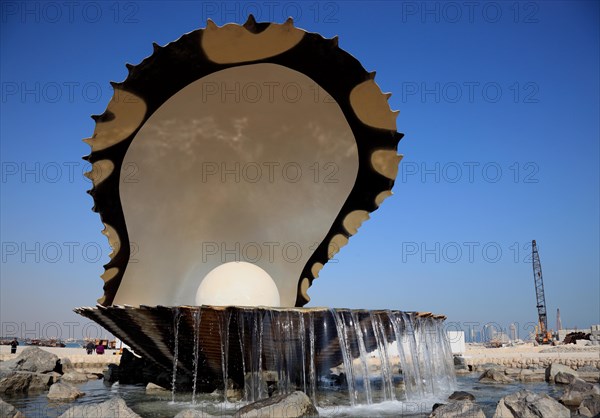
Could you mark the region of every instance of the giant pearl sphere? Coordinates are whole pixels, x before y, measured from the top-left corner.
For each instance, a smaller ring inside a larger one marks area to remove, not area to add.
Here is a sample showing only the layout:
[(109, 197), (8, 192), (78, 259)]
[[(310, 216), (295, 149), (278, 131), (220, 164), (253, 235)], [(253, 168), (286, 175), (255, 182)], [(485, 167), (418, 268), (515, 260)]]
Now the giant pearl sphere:
[(204, 277), (197, 290), (195, 299), (196, 305), (229, 306), (259, 306), (280, 307), (280, 296), (276, 284), (268, 273), (256, 265), (246, 262), (228, 262), (216, 267)]

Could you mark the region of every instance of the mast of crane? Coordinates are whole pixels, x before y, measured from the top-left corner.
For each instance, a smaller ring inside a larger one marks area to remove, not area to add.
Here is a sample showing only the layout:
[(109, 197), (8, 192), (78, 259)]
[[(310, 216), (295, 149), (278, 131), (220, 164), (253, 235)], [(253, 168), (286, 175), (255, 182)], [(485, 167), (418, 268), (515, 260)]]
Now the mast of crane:
[(547, 315), (545, 298), (541, 264), (535, 240), (532, 240), (532, 257), (534, 280), (536, 295), (539, 327), (536, 339), (539, 343), (548, 342), (547, 331), (548, 330), (547, 323)]
[(562, 330), (562, 326), (560, 314), (560, 310), (561, 309), (557, 308), (556, 329), (558, 331)]

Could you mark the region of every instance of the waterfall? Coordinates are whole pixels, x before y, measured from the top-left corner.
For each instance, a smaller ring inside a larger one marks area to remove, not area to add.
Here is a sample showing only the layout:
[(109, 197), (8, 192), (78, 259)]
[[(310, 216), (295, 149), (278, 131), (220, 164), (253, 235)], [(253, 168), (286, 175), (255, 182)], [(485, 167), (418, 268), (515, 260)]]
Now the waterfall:
[(367, 358), (367, 352), (365, 344), (364, 335), (358, 316), (358, 312), (354, 311), (351, 314), (353, 324), (356, 337), (358, 341), (358, 345), (359, 349), (361, 366), (363, 377), (363, 386), (365, 394), (367, 404), (372, 404), (372, 395), (370, 382), (369, 369)]
[(309, 396), (314, 403), (317, 404), (316, 389), (317, 389), (316, 376), (315, 351), (315, 332), (313, 312), (308, 312), (309, 324), (309, 334), (310, 348), (309, 371), (309, 380), (310, 392)]
[(223, 384), (223, 401), (227, 403), (228, 397), (227, 398), (228, 389), (228, 371), (229, 349), (229, 327), (231, 315), (231, 311), (223, 311), (219, 317), (220, 342), (221, 344), (221, 364)]
[(301, 311), (298, 311), (299, 334), (300, 340), (299, 342), (301, 350), (301, 357), (300, 357), (302, 364), (302, 375), (301, 373), (303, 392), (308, 394), (307, 388), (306, 369), (306, 352), (305, 333), (306, 333), (304, 321), (304, 317)]
[[(170, 311), (170, 324), (173, 352), (172, 399), (174, 403), (178, 371), (189, 369), (193, 371), (192, 389), (192, 404), (196, 404), (196, 394), (199, 389), (199, 379), (222, 382), (223, 401), (228, 403), (230, 383), (242, 390), (244, 402), (252, 402), (269, 397), (274, 393), (282, 394), (298, 390), (305, 392), (316, 405), (327, 405), (328, 393), (338, 393), (345, 386), (349, 406), (401, 400), (416, 401), (427, 398), (442, 396), (456, 387), (452, 357), (442, 318), (390, 310), (378, 311), (340, 309), (281, 309), (228, 307), (223, 309), (180, 307)], [(211, 337), (199, 335), (207, 330)], [(343, 378), (335, 377), (340, 371), (344, 374)], [(191, 321), (181, 321), (183, 315)], [(212, 330), (219, 330), (219, 338)]]
[(337, 332), (339, 346), (343, 359), (346, 381), (348, 388), (349, 396), (351, 405), (354, 406), (358, 403), (358, 393), (356, 387), (353, 369), (353, 358), (350, 349), (348, 335), (346, 326), (342, 312), (332, 309), (331, 314), (334, 320)]
[(370, 317), (379, 355), (380, 361), (380, 368), (382, 383), (382, 388), (384, 400), (395, 400), (394, 392), (394, 388), (392, 380), (392, 373), (390, 365), (390, 361), (387, 348), (387, 340), (385, 330), (379, 316), (372, 312), (369, 313)]
[(175, 401), (176, 384), (177, 372), (178, 357), (179, 349), (179, 326), (181, 315), (179, 308), (175, 307), (173, 313), (174, 311), (173, 320), (173, 336), (174, 334), (173, 343), (173, 358), (172, 381), (171, 385), (172, 399), (173, 404)]
[(395, 338), (396, 348), (399, 354), (403, 380), (405, 385), (405, 396), (407, 400), (417, 400), (422, 398), (422, 387), (419, 382), (421, 381), (418, 367), (413, 356), (412, 344), (410, 339), (413, 338), (412, 326), (407, 325), (402, 313), (387, 311), (387, 314), (392, 325)]
[(250, 343), (248, 347), (243, 346), (243, 343), (239, 344), (242, 355), (244, 378), (244, 400), (248, 402), (253, 402), (264, 397), (266, 392), (264, 385), (263, 372), (263, 320), (262, 311), (257, 309), (252, 309), (250, 316), (247, 311), (241, 311), (239, 317), (239, 328), (240, 342), (244, 341), (244, 336), (247, 335)]
[(249, 396), (248, 395), (248, 391), (251, 390), (245, 382), (247, 373), (246, 362), (245, 355), (246, 357), (245, 342), (245, 316), (243, 311), (239, 311), (237, 320), (240, 350), (240, 354), (242, 365), (242, 374), (244, 377), (244, 395), (243, 399), (247, 401)]
[(196, 403), (195, 399), (197, 386), (198, 368), (199, 342), (200, 331), (201, 313), (201, 308), (199, 307), (198, 309), (194, 310), (192, 314), (193, 318), (193, 357), (193, 377), (192, 400), (192, 404)]

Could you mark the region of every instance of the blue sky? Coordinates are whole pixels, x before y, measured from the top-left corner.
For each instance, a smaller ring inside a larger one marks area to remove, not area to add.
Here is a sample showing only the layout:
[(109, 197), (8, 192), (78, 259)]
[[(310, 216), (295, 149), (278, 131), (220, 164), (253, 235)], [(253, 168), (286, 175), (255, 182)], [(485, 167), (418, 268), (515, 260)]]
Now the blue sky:
[(69, 322), (88, 323), (70, 311), (75, 306), (92, 305), (102, 293), (100, 276), (110, 251), (98, 215), (91, 211), (90, 182), (80, 174), (90, 168), (81, 158), (90, 148), (80, 140), (91, 135), (95, 126), (89, 115), (103, 112), (113, 92), (108, 82), (126, 78), (125, 62), (136, 64), (152, 52), (152, 41), (162, 45), (204, 25), (208, 17), (217, 23), (244, 22), (249, 11), (260, 21), (282, 22), (290, 14), (298, 27), (330, 37), (339, 35), (340, 47), (358, 58), (367, 70), (377, 70), (376, 81), (383, 91), (392, 92), (391, 107), (400, 110), (398, 130), (406, 134), (398, 149), (404, 157), (392, 198), (388, 199), (322, 272), (309, 291), (312, 306), (417, 310), (447, 314), (451, 323), (519, 323), (521, 334), (537, 317), (530, 256), (531, 239), (538, 242), (543, 269), (550, 326), (554, 328), (556, 308), (560, 308), (564, 327), (584, 327), (600, 322), (599, 83), (599, 2), (393, 2), (135, 2), (1, 2), (1, 127), (1, 244), (0, 320), (5, 334), (15, 328), (28, 332), (57, 323), (66, 337)]

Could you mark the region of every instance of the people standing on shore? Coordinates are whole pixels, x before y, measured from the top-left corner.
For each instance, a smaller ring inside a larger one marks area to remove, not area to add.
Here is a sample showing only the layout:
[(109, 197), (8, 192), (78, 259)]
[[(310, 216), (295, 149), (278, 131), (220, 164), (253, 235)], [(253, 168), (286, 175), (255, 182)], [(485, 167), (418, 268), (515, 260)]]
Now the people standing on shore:
[(100, 344), (99, 343), (96, 347), (96, 354), (101, 355), (105, 354), (104, 353), (104, 345)]
[(88, 355), (90, 355), (94, 352), (95, 346), (94, 342), (90, 341), (89, 341), (86, 346), (86, 350)]
[(11, 354), (16, 354), (17, 347), (19, 344), (19, 343), (15, 337), (11, 343), (10, 342), (11, 350)]

